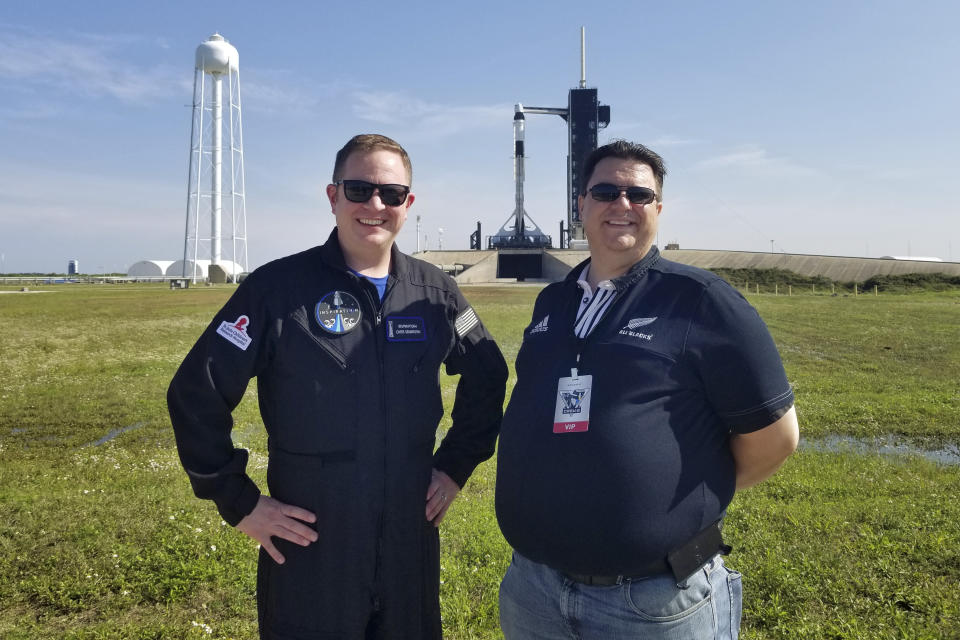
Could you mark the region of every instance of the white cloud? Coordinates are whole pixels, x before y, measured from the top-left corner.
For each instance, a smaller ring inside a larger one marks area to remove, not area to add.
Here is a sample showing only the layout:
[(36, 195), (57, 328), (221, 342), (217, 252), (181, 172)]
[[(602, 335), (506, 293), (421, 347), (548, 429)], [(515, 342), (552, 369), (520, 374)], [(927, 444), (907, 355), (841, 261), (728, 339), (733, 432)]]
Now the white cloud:
[(51, 36), (44, 33), (6, 28), (0, 31), (0, 78), (15, 81), (19, 84), (35, 87), (53, 87), (70, 93), (91, 96), (107, 96), (126, 102), (138, 102), (182, 92), (185, 82), (185, 75), (181, 70), (162, 65), (145, 67), (132, 58), (131, 49), (140, 44), (132, 37), (121, 38), (91, 35)]
[(430, 103), (417, 98), (394, 92), (355, 91), (353, 95), (355, 101), (353, 112), (360, 118), (386, 125), (393, 125), (411, 129), (420, 134), (439, 136), (449, 136), (468, 130), (491, 127), (500, 127), (511, 120), (513, 109), (512, 105), (475, 105), (471, 106)]
[(791, 177), (809, 177), (819, 173), (816, 169), (797, 164), (785, 158), (771, 156), (766, 150), (757, 145), (745, 145), (733, 151), (697, 162), (693, 167), (696, 170), (726, 170), (770, 176)]

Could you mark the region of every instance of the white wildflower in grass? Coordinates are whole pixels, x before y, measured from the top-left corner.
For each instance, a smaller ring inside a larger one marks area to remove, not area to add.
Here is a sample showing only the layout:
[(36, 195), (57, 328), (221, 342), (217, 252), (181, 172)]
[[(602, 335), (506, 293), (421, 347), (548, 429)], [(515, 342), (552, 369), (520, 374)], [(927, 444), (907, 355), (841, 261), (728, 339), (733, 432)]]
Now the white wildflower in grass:
[(216, 545), (211, 545), (210, 547), (211, 551), (217, 551), (217, 549)]
[(191, 624), (196, 628), (198, 628), (203, 631), (204, 634), (208, 635), (212, 635), (213, 629), (209, 625), (195, 621), (192, 621)]

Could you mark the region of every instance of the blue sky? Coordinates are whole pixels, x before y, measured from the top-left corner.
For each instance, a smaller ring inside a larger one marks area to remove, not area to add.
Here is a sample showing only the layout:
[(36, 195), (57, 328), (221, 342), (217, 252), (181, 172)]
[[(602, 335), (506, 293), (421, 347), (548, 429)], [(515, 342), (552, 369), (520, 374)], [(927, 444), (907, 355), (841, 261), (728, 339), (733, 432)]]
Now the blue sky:
[[(323, 194), (336, 150), (354, 133), (377, 132), (396, 138), (413, 156), (416, 202), (397, 242), (407, 252), (416, 249), (415, 214), (420, 214), (429, 247), (435, 248), (442, 227), (444, 248), (465, 248), (478, 219), (485, 235), (495, 232), (513, 210), (512, 104), (563, 108), (580, 75), (579, 28), (586, 27), (588, 83), (611, 108), (611, 122), (600, 141), (621, 137), (646, 143), (664, 156), (668, 166), (659, 244), (676, 241), (684, 248), (770, 251), (819, 254), (936, 256), (960, 262), (960, 82), (959, 4), (952, 2), (643, 2), (464, 3), (42, 2), (4, 4), (0, 11), (0, 271), (64, 271), (69, 258), (79, 259), (82, 272), (123, 271), (136, 260), (182, 257), (194, 51), (212, 32), (220, 32), (240, 51), (250, 262), (253, 267), (324, 241), (334, 222)], [(554, 115), (527, 117), (526, 209), (533, 219), (555, 238), (565, 213), (566, 124)]]

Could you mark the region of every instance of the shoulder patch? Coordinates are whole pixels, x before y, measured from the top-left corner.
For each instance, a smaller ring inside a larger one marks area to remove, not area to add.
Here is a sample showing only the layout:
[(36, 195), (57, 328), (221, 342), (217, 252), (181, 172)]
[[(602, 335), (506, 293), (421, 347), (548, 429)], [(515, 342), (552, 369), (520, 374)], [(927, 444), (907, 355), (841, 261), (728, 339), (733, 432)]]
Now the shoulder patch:
[(469, 307), (459, 315), (455, 321), (455, 330), (458, 337), (462, 338), (479, 324), (479, 319), (472, 308), (473, 307)]
[(252, 340), (247, 331), (249, 324), (249, 318), (245, 315), (241, 315), (237, 320), (232, 323), (227, 321), (222, 322), (216, 332), (218, 334), (245, 352)]

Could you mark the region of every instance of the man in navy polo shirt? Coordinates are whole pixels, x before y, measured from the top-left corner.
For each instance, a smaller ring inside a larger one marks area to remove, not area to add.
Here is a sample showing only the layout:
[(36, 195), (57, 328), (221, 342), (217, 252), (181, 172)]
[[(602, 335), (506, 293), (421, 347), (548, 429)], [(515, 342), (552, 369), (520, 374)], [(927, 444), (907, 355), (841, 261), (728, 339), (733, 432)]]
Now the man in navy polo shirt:
[(595, 150), (585, 161), (580, 209), (591, 255), (563, 281), (549, 286), (539, 295), (516, 362), (517, 381), (504, 417), (498, 451), (496, 506), (499, 525), (515, 552), (500, 589), (500, 623), (507, 639), (737, 638), (741, 608), (740, 575), (724, 567), (720, 523), (736, 489), (748, 487), (770, 477), (796, 448), (799, 435), (792, 391), (770, 334), (755, 310), (736, 290), (714, 274), (663, 259), (653, 244), (662, 207), (663, 158), (642, 145), (618, 140)]

